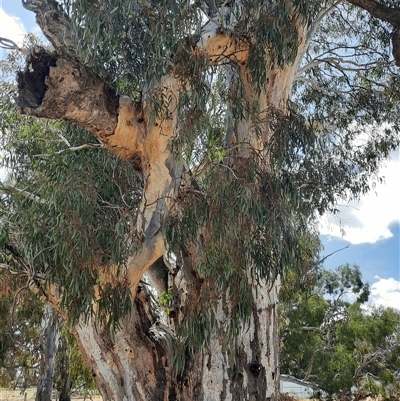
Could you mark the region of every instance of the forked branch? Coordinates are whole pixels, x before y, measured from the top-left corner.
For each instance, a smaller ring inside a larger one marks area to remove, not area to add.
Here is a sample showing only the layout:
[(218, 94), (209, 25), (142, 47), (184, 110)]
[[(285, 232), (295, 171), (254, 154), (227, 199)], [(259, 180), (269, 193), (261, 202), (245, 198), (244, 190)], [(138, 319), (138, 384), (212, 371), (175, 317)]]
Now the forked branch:
[(27, 50), (20, 47), (13, 41), (9, 39), (1, 37), (0, 38), (0, 48), (7, 50), (15, 51), (19, 51), (20, 52), (24, 55), (26, 56), (30, 54), (29, 53)]

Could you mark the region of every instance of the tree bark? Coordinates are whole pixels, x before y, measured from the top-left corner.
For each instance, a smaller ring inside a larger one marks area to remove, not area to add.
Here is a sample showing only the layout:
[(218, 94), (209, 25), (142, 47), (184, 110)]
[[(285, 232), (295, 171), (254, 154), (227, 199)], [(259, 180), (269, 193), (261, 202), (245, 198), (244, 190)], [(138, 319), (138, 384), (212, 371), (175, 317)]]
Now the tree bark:
[[(274, 282), (261, 281), (254, 290), (250, 317), (237, 338), (235, 347), (230, 348), (227, 341), (226, 327), (232, 317), (228, 296), (210, 289), (210, 304), (217, 323), (208, 343), (202, 348), (186, 352), (184, 369), (176, 376), (173, 363), (177, 346), (186, 340), (179, 337), (177, 329), (188, 304), (196, 301), (196, 295), (205, 281), (192, 268), (197, 255), (176, 255), (184, 263), (159, 276), (154, 270), (166, 251), (163, 229), (168, 216), (179, 211), (178, 199), (185, 170), (182, 162), (172, 154), (169, 144), (179, 135), (177, 124), (177, 106), (182, 84), (174, 74), (164, 78), (151, 89), (167, 106), (162, 115), (155, 113), (151, 99), (142, 99), (138, 102), (117, 95), (86, 67), (82, 65), (73, 50), (73, 35), (67, 36), (68, 45), (65, 51), (54, 20), (47, 19), (46, 10), (61, 19), (63, 30), (69, 22), (52, 7), (54, 2), (42, 0), (27, 0), (24, 5), (36, 13), (38, 23), (59, 54), (51, 55), (42, 50), (37, 51), (28, 58), (26, 70), (18, 75), (19, 97), (17, 101), (23, 113), (34, 116), (67, 120), (84, 128), (93, 134), (112, 152), (131, 163), (143, 176), (143, 195), (136, 226), (141, 241), (138, 251), (128, 259), (127, 274), (133, 299), (132, 312), (121, 322), (121, 327), (113, 336), (101, 329), (91, 318), (76, 325), (72, 330), (92, 372), (104, 400), (149, 401), (229, 400), (234, 401), (255, 401), (276, 400), (279, 387), (277, 300), (279, 288), (279, 278), (272, 278)], [(277, 110), (284, 114), (299, 60), (282, 69), (272, 66), (267, 72), (267, 84), (262, 96), (254, 87), (249, 78), (248, 66), (249, 42), (242, 43), (210, 23), (208, 29), (201, 37), (194, 52), (200, 52), (208, 58), (211, 64), (227, 61), (234, 63), (239, 69), (247, 100), (259, 108), (259, 120), (237, 120), (230, 133), (230, 140), (240, 144), (238, 152), (241, 160), (251, 157), (254, 151), (267, 158), (265, 146), (270, 136), (269, 118)], [(158, 296), (169, 287), (173, 288), (174, 298), (172, 315), (167, 315), (153, 302), (154, 290)], [(305, 30), (299, 26), (300, 48), (305, 44)], [(100, 280), (117, 279), (100, 273)]]
[(395, 64), (400, 67), (400, 8), (396, 7), (388, 6), (382, 3), (375, 0), (347, 0), (348, 2), (365, 10), (369, 13), (374, 17), (389, 23), (393, 28), (391, 37), (392, 45), (392, 53), (395, 60)]
[[(230, 319), (229, 302), (216, 293), (210, 294), (214, 299), (213, 307), (217, 322), (217, 328), (204, 348), (185, 355), (185, 370), (177, 377), (173, 369), (174, 345), (180, 341), (176, 333), (176, 322), (167, 317), (161, 317), (144, 285), (139, 283), (146, 272), (166, 251), (162, 230), (165, 220), (175, 207), (184, 171), (183, 165), (172, 156), (167, 143), (176, 136), (176, 102), (170, 102), (171, 112), (164, 118), (159, 118), (151, 125), (151, 109), (143, 103), (136, 103), (126, 98), (118, 98), (85, 69), (66, 60), (56, 59), (44, 79), (46, 89), (37, 107), (24, 105), (24, 88), (21, 84), (19, 104), (24, 113), (40, 117), (61, 118), (82, 126), (94, 134), (113, 152), (130, 161), (142, 172), (144, 184), (143, 197), (137, 221), (137, 230), (142, 238), (139, 250), (129, 258), (127, 272), (133, 299), (132, 313), (122, 322), (121, 329), (112, 336), (100, 329), (93, 320), (82, 322), (73, 329), (81, 350), (90, 366), (104, 400), (151, 401), (155, 400), (176, 401), (203, 400), (261, 401), (277, 399), (279, 384), (277, 310), (278, 283), (265, 283), (255, 291), (249, 326), (245, 326), (237, 339), (236, 348), (230, 348), (226, 341), (225, 323)], [(190, 266), (182, 266), (179, 274), (175, 272), (177, 279), (171, 278), (177, 294), (185, 294), (177, 302), (183, 310), (192, 290), (201, 287), (203, 279), (190, 271)], [(292, 69), (282, 72), (271, 72), (271, 95), (264, 97), (261, 104), (267, 108), (272, 104), (282, 109), (289, 91), (285, 86)], [(250, 157), (250, 148), (262, 152), (262, 141), (268, 138), (268, 131), (262, 139), (258, 137), (252, 122), (241, 121), (235, 128), (235, 135), (246, 144), (240, 151), (241, 157)], [(160, 96), (178, 97), (179, 88), (175, 79), (167, 78), (161, 85)], [(101, 275), (102, 280), (111, 279), (106, 275)], [(82, 84), (73, 80), (83, 78)], [(248, 87), (252, 96), (256, 93)]]
[(41, 340), (42, 353), (43, 357), (40, 368), (40, 375), (38, 383), (35, 401), (51, 401), (52, 397), (54, 371), (59, 338), (60, 336), (58, 319), (55, 310), (50, 306), (46, 304), (42, 323)]
[(71, 391), (72, 383), (71, 379), (70, 372), (69, 348), (65, 340), (61, 340), (60, 353), (61, 355), (59, 361), (60, 384), (59, 385), (59, 401), (71, 401)]
[[(269, 291), (271, 285), (266, 283), (265, 287), (259, 289), (259, 294), (255, 299), (250, 324), (239, 337), (236, 350), (228, 346), (223, 324), (228, 318), (225, 312), (229, 305), (226, 300), (221, 299), (215, 311), (218, 320), (221, 326), (212, 336), (208, 346), (192, 355), (187, 354), (184, 372), (176, 377), (172, 364), (173, 344), (177, 341), (171, 319), (165, 316), (161, 320), (159, 315), (154, 313), (151, 297), (145, 285), (139, 286), (132, 313), (123, 323), (122, 328), (113, 336), (98, 331), (93, 321), (79, 324), (74, 330), (80, 347), (92, 371), (104, 401), (113, 400), (148, 401), (153, 400), (178, 401), (201, 400), (206, 401), (223, 400), (242, 401), (247, 400), (256, 401), (275, 400), (279, 387), (279, 376), (278, 357), (279, 349), (277, 327), (276, 305), (278, 292), (276, 285)], [(186, 291), (196, 284), (192, 282), (186, 286), (182, 285), (180, 289)], [(183, 282), (182, 275), (178, 273), (175, 279)]]

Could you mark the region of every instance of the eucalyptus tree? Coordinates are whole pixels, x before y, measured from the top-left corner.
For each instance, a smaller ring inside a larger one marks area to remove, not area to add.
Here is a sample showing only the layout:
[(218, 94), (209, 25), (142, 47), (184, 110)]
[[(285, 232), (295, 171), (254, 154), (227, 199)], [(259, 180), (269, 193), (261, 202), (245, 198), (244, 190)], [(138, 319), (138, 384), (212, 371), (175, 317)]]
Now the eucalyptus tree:
[[(105, 400), (255, 400), (276, 399), (279, 385), (277, 302), (280, 278), (312, 251), (306, 240), (319, 212), (334, 211), (337, 198), (351, 199), (368, 190), (371, 175), (376, 174), (380, 163), (399, 143), (398, 28), (400, 21), (398, 3), (371, 0), (331, 1), (279, 0), (275, 1), (244, 0), (220, 1), (143, 0), (23, 0), (24, 7), (36, 14), (37, 22), (54, 49), (33, 48), (26, 60), (26, 68), (17, 73), (19, 111), (32, 119), (9, 127), (7, 137), (12, 139), (19, 125), (27, 128), (17, 133), (29, 141), (44, 140), (48, 146), (39, 158), (17, 140), (9, 159), (17, 161), (7, 200), (21, 212), (4, 225), (6, 244), (18, 250), (18, 255), (5, 251), (10, 271), (26, 276), (31, 289), (39, 293), (68, 320)], [(55, 119), (45, 135), (39, 134), (37, 118)], [(97, 139), (88, 139), (85, 129)]]
[(400, 382), (399, 377), (400, 343), (399, 330), (400, 312), (391, 308), (366, 306), (361, 306), (368, 301), (369, 286), (363, 282), (358, 266), (343, 265), (334, 271), (320, 270), (308, 287), (295, 291), (285, 285), (285, 297), (280, 305), (281, 373), (285, 380), (299, 384), (308, 385), (317, 393), (324, 393), (336, 398), (354, 393), (356, 399), (364, 398), (367, 394), (386, 399), (398, 399)]
[(11, 290), (9, 293), (0, 295), (0, 316), (2, 324), (0, 331), (0, 387), (17, 389), (22, 391), (29, 387), (36, 387), (36, 400), (43, 401), (52, 399), (54, 389), (58, 391), (58, 400), (63, 401), (69, 401), (73, 392), (87, 394), (96, 388), (91, 374), (84, 362), (75, 340), (70, 333), (66, 325), (61, 326), (57, 314), (48, 307), (43, 310), (43, 304), (33, 292), (21, 292), (15, 297)]
[(0, 297), (0, 316), (2, 324), (0, 330), (0, 386), (8, 388), (25, 388), (37, 385), (41, 358), (40, 339), (40, 327), (42, 315), (42, 308), (38, 307), (40, 302), (34, 294), (29, 293), (23, 298), (19, 298), (17, 302), (12, 293), (7, 294), (2, 293)]

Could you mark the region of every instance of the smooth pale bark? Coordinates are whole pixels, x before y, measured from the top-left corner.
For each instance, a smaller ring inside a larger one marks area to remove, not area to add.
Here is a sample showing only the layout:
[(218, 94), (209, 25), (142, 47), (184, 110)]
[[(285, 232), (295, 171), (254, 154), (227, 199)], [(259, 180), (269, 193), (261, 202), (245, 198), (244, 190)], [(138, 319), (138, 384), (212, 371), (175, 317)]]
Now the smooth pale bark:
[[(97, 330), (92, 321), (83, 322), (74, 329), (75, 333), (104, 400), (128, 400), (132, 401), (163, 400), (202, 400), (206, 401), (223, 400), (258, 400), (275, 399), (279, 386), (277, 314), (277, 285), (271, 289), (268, 284), (260, 289), (254, 305), (250, 323), (238, 340), (238, 353), (227, 345), (223, 324), (228, 317), (226, 313), (230, 303), (220, 298), (215, 312), (217, 320), (222, 324), (220, 329), (214, 333), (208, 346), (191, 356), (187, 355), (186, 368), (180, 376), (176, 377), (172, 368), (171, 359), (175, 337), (172, 323), (168, 318), (160, 319), (159, 315), (155, 314), (151, 299), (145, 287), (139, 287), (132, 314), (124, 320), (121, 330), (113, 336)], [(188, 291), (195, 285), (193, 281), (179, 289)], [(182, 282), (182, 273), (175, 276)]]
[[(168, 107), (162, 115), (155, 115), (151, 99), (142, 98), (138, 103), (126, 97), (119, 97), (85, 66), (81, 64), (74, 50), (74, 35), (67, 34), (67, 43), (63, 45), (62, 30), (70, 29), (68, 19), (53, 7), (55, 2), (43, 0), (26, 0), (25, 6), (36, 13), (38, 23), (57, 51), (59, 56), (53, 56), (40, 49), (28, 58), (26, 70), (19, 74), (19, 97), (17, 102), (23, 113), (39, 117), (63, 119), (83, 127), (94, 135), (112, 152), (129, 161), (143, 174), (143, 195), (138, 217), (136, 230), (140, 239), (139, 250), (128, 259), (127, 273), (133, 301), (131, 314), (122, 321), (120, 329), (113, 336), (106, 333), (91, 320), (82, 321), (72, 329), (104, 400), (149, 401), (229, 400), (236, 401), (255, 401), (276, 400), (279, 386), (278, 338), (276, 308), (279, 286), (279, 278), (272, 284), (264, 281), (254, 292), (250, 322), (238, 336), (236, 349), (230, 348), (226, 339), (226, 329), (231, 318), (229, 301), (215, 290), (209, 293), (217, 324), (206, 347), (185, 355), (185, 368), (178, 377), (173, 370), (174, 344), (181, 341), (176, 330), (190, 304), (196, 301), (205, 280), (193, 270), (196, 259), (196, 250), (188, 254), (185, 248), (178, 257), (180, 264), (168, 269), (160, 261), (166, 250), (162, 229), (167, 218), (173, 213), (179, 213), (178, 199), (185, 172), (183, 163), (171, 153), (169, 144), (179, 135), (177, 127), (177, 101), (182, 90), (179, 79), (172, 75), (164, 78), (150, 90), (161, 100), (168, 99)], [(255, 90), (249, 77), (248, 66), (249, 42), (240, 42), (210, 23), (193, 51), (202, 53), (213, 64), (229, 61), (237, 65), (248, 103), (258, 106), (259, 118), (235, 122), (229, 133), (229, 144), (237, 145), (238, 155), (232, 157), (232, 163), (251, 157), (256, 153), (264, 164), (268, 155), (263, 145), (269, 141), (271, 120), (276, 112), (284, 114), (299, 60), (283, 69), (273, 68), (267, 71), (267, 85), (262, 95)], [(174, 290), (174, 311), (168, 317), (154, 303), (153, 297), (161, 294), (169, 286)], [(100, 281), (116, 281), (117, 277), (99, 267)], [(305, 30), (299, 26), (300, 54), (305, 42)], [(48, 294), (54, 305), (58, 306), (55, 294)], [(61, 22), (62, 29), (57, 29), (57, 17)], [(61, 310), (64, 318), (69, 311)]]

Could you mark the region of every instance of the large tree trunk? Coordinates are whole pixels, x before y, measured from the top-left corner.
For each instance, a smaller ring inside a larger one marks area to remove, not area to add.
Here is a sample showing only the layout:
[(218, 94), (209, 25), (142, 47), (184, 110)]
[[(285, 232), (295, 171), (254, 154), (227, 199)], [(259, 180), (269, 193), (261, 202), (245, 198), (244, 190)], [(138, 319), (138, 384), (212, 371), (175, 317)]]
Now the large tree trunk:
[[(230, 304), (221, 298), (215, 310), (216, 317), (221, 324), (220, 328), (212, 334), (209, 344), (201, 351), (185, 354), (185, 370), (176, 378), (173, 365), (174, 353), (174, 342), (178, 340), (174, 333), (172, 319), (166, 316), (160, 319), (159, 315), (152, 313), (154, 305), (145, 285), (139, 287), (132, 314), (126, 318), (121, 329), (113, 336), (98, 331), (92, 321), (78, 325), (75, 329), (76, 336), (90, 366), (104, 400), (123, 400), (148, 401), (152, 400), (179, 401), (199, 400), (208, 401), (220, 400), (255, 401), (275, 400), (279, 387), (277, 314), (277, 286), (260, 288), (254, 303), (249, 327), (245, 328), (237, 340), (236, 347), (230, 348), (226, 340), (226, 333), (223, 325), (229, 317), (225, 314)], [(182, 286), (176, 291), (185, 293), (200, 282), (187, 284), (181, 274), (177, 273)]]
[[(165, 241), (161, 230), (165, 220), (177, 205), (172, 201), (178, 197), (184, 171), (182, 164), (173, 158), (168, 148), (168, 141), (176, 135), (175, 126), (176, 115), (154, 123), (153, 127), (143, 124), (142, 119), (149, 121), (149, 111), (128, 99), (122, 98), (108, 121), (88, 123), (84, 103), (65, 107), (69, 113), (74, 110), (72, 114), (64, 115), (53, 106), (61, 99), (73, 99), (79, 102), (79, 95), (63, 94), (64, 89), (51, 84), (62, 73), (64, 83), (71, 77), (66, 87), (68, 91), (75, 86), (79, 92), (83, 89), (87, 97), (94, 102), (90, 106), (92, 115), (101, 114), (104, 120), (105, 113), (94, 109), (98, 106), (107, 108), (106, 102), (101, 103), (95, 100), (98, 95), (98, 86), (94, 86), (96, 93), (89, 95), (91, 89), (87, 85), (77, 86), (72, 80), (80, 74), (76, 72), (68, 75), (66, 71), (77, 67), (68, 65), (68, 61), (58, 60), (51, 68), (46, 83), (48, 87), (43, 100), (38, 108), (23, 107), (25, 113), (56, 118), (64, 118), (79, 124), (92, 131), (110, 150), (131, 161), (143, 172), (144, 194), (137, 223), (137, 231), (143, 236), (140, 250), (129, 259), (127, 274), (134, 302), (131, 313), (122, 323), (121, 328), (113, 335), (104, 332), (91, 320), (78, 324), (73, 331), (91, 369), (104, 400), (149, 401), (191, 401), (195, 400), (210, 401), (220, 400), (255, 401), (276, 400), (279, 386), (277, 311), (278, 281), (264, 283), (254, 291), (250, 323), (243, 327), (236, 340), (235, 346), (230, 346), (227, 340), (226, 327), (232, 317), (228, 300), (215, 292), (210, 294), (217, 324), (207, 344), (201, 349), (186, 353), (184, 370), (176, 375), (174, 361), (177, 344), (183, 340), (178, 337), (176, 329), (185, 310), (186, 300), (203, 285), (204, 278), (200, 277), (184, 264), (168, 280), (177, 295), (177, 316), (160, 318), (161, 311), (156, 309), (146, 285), (140, 283), (143, 276), (166, 252)], [(258, 138), (251, 122), (241, 121), (235, 129), (236, 140), (246, 144), (239, 152), (239, 159), (250, 157), (252, 148), (262, 153), (263, 138)], [(266, 106), (271, 103), (282, 109), (283, 98), (275, 94), (289, 92), (282, 81), (287, 80), (288, 71), (276, 75), (271, 97), (265, 96), (260, 103)], [(153, 287), (159, 289), (158, 296), (168, 287), (167, 281), (158, 280), (149, 272), (149, 281)], [(164, 90), (177, 94), (174, 79), (167, 79), (163, 84)], [(110, 269), (100, 276), (104, 282), (110, 280)], [(112, 98), (109, 104), (116, 104)]]
[[(19, 75), (19, 95), (18, 104), (24, 113), (40, 117), (63, 119), (83, 127), (92, 133), (112, 152), (132, 163), (143, 175), (143, 196), (136, 227), (141, 239), (139, 250), (128, 260), (127, 275), (133, 299), (132, 311), (121, 323), (121, 327), (113, 336), (95, 325), (93, 317), (75, 326), (73, 332), (94, 376), (104, 400), (149, 401), (191, 401), (195, 400), (212, 401), (220, 400), (255, 401), (276, 400), (279, 386), (277, 303), (279, 278), (274, 277), (267, 281), (261, 279), (254, 287), (249, 321), (241, 329), (232, 345), (227, 339), (227, 331), (233, 314), (228, 295), (220, 294), (216, 286), (210, 285), (208, 306), (213, 312), (216, 322), (208, 340), (203, 347), (187, 349), (177, 375), (175, 359), (180, 346), (186, 347), (185, 340), (179, 336), (179, 325), (188, 309), (196, 303), (196, 296), (207, 283), (194, 269), (197, 253), (174, 255), (182, 262), (169, 269), (160, 261), (167, 251), (163, 231), (166, 219), (179, 211), (178, 199), (191, 182), (184, 179), (186, 173), (183, 163), (173, 155), (169, 145), (179, 134), (177, 126), (177, 102), (182, 89), (180, 80), (173, 74), (158, 82), (151, 90), (162, 100), (168, 99), (166, 108), (162, 115), (154, 113), (151, 100), (144, 98), (137, 102), (116, 95), (73, 54), (73, 36), (68, 36), (68, 47), (63, 49), (61, 34), (45, 16), (58, 12), (49, 0), (25, 1), (25, 6), (36, 13), (39, 24), (58, 52), (58, 57), (50, 56), (42, 50), (28, 58), (27, 69)], [(246, 161), (256, 152), (265, 162), (268, 155), (265, 149), (271, 134), (269, 118), (277, 113), (284, 114), (298, 60), (282, 70), (272, 66), (267, 72), (266, 89), (260, 94), (253, 86), (247, 69), (248, 43), (242, 44), (210, 23), (210, 31), (205, 33), (193, 51), (208, 55), (211, 64), (226, 60), (237, 65), (237, 79), (242, 80), (250, 108), (258, 107), (259, 115), (254, 119), (236, 121), (228, 130), (227, 143), (238, 144), (232, 154), (232, 165)], [(167, 314), (157, 306), (154, 300), (170, 287), (175, 300)], [(99, 279), (104, 282), (118, 280), (108, 269)], [(304, 32), (299, 29), (301, 54)], [(61, 23), (68, 24), (64, 16), (60, 16)], [(201, 235), (208, 236), (205, 228)]]

